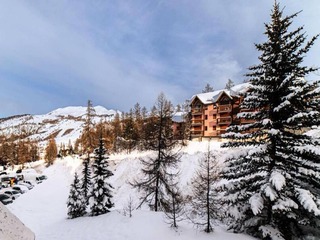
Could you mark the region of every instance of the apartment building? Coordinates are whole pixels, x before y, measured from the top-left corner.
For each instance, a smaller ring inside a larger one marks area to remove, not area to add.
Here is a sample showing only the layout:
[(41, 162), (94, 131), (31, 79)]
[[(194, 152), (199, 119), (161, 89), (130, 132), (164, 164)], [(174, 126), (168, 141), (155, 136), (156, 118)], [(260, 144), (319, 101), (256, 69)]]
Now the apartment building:
[(236, 118), (237, 113), (240, 111), (239, 106), (243, 98), (243, 94), (247, 91), (249, 87), (249, 83), (244, 83), (235, 86), (230, 89), (224, 89), (211, 92), (198, 94), (193, 96), (190, 103), (191, 109), (191, 139), (197, 139), (201, 140), (204, 138), (219, 137), (226, 132), (226, 128), (232, 124), (238, 124), (240, 120)]

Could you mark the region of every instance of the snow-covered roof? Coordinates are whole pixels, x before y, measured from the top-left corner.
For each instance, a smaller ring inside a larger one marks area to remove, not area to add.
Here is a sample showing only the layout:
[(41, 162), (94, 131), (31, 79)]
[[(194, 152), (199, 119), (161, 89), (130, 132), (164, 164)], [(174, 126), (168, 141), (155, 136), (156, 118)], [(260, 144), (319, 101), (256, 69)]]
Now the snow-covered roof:
[(245, 93), (248, 89), (250, 85), (249, 83), (243, 83), (233, 86), (230, 90), (226, 89), (217, 90), (212, 92), (204, 93), (197, 94), (192, 96), (191, 101), (192, 102), (196, 97), (204, 104), (208, 104), (216, 102), (224, 92), (226, 95), (232, 99), (232, 96), (237, 96), (240, 94)]
[(33, 232), (28, 228), (10, 211), (0, 202), (0, 239), (5, 240), (13, 239), (26, 240), (34, 240), (35, 236)]

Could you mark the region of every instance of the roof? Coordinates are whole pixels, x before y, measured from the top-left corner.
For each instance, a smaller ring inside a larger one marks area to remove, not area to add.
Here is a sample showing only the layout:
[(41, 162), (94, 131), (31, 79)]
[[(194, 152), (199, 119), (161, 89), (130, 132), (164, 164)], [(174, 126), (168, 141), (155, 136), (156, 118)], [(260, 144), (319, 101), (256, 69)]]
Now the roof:
[(13, 239), (26, 240), (34, 240), (35, 236), (33, 232), (28, 228), (10, 211), (0, 202), (0, 239), (5, 240)]
[(237, 96), (241, 95), (239, 94), (245, 93), (248, 89), (250, 85), (249, 83), (244, 83), (233, 86), (230, 90), (226, 89), (217, 90), (212, 92), (204, 93), (197, 94), (192, 96), (191, 101), (192, 103), (194, 99), (197, 98), (205, 105), (213, 103), (217, 101), (224, 92), (228, 97), (230, 97), (232, 100), (232, 97)]

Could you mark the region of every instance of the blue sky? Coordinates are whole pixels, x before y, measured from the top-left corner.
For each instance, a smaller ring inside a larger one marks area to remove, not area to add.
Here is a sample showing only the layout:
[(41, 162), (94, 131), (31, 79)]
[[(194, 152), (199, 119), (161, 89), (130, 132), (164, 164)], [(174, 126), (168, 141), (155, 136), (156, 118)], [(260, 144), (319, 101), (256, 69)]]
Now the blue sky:
[[(137, 102), (149, 108), (153, 105), (158, 94), (162, 92), (175, 104), (183, 102), (194, 94), (200, 92), (207, 83), (218, 89), (223, 88), (229, 78), (238, 83), (244, 82), (248, 67), (257, 63), (259, 54), (253, 44), (265, 41), (264, 30), (264, 23), (269, 21), (271, 9), (274, 1), (268, 0), (196, 0), (158, 0), (110, 1), (106, 0), (84, 1), (80, 0), (20, 1), (0, 1), (0, 100), (1, 104), (0, 117), (26, 113), (43, 114), (60, 107), (71, 106), (85, 106), (88, 99), (91, 99), (94, 105), (102, 105), (109, 109), (127, 111)], [(319, 18), (320, 4), (318, 0), (306, 0), (302, 1), (284, 0), (279, 2), (287, 15), (303, 10), (294, 20), (294, 27), (304, 25), (306, 33), (310, 37), (320, 32)], [(320, 66), (320, 38), (308, 54), (304, 62), (309, 66)], [(308, 79), (319, 79), (320, 72), (308, 76)]]

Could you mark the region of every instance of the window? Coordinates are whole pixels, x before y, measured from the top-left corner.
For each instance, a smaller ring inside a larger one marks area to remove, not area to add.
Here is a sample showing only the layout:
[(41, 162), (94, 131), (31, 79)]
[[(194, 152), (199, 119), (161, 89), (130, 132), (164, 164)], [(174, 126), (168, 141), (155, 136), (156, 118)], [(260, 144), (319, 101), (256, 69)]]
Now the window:
[(208, 118), (208, 115), (205, 115), (205, 120), (209, 119)]

